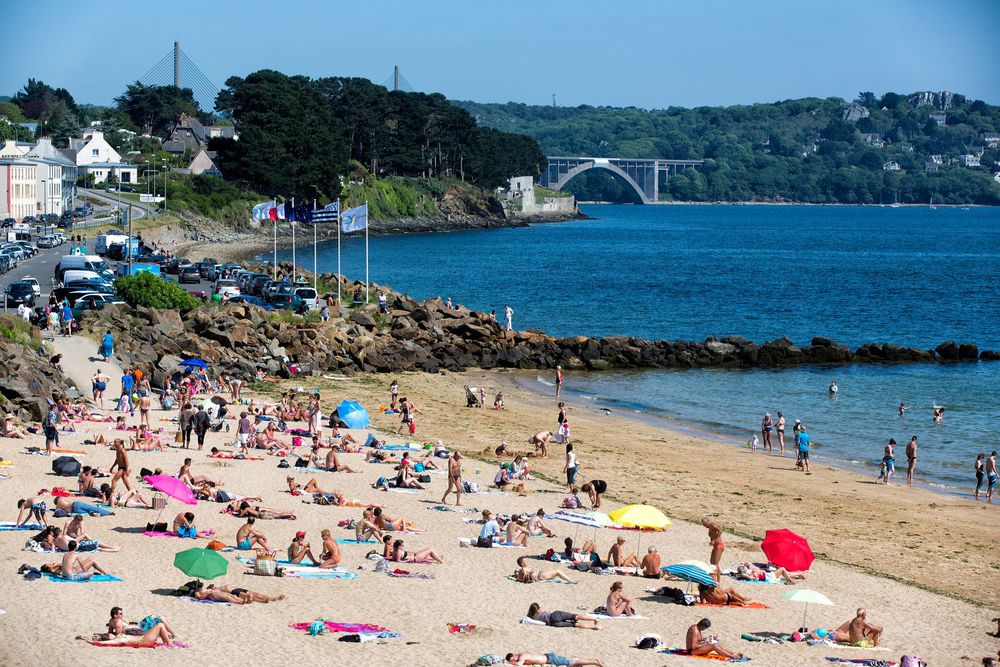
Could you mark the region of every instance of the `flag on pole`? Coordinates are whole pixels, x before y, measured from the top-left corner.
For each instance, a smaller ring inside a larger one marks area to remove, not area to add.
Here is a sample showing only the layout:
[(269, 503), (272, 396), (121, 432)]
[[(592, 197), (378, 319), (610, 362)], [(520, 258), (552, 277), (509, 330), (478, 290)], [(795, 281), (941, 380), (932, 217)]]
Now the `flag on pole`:
[(366, 202), (360, 206), (343, 211), (341, 215), (341, 230), (346, 233), (367, 229), (368, 217), (368, 206)]
[(314, 209), (312, 212), (312, 221), (316, 223), (325, 222), (335, 222), (338, 220), (339, 208), (339, 201), (335, 201), (320, 209)]
[(285, 209), (285, 203), (282, 203), (275, 206), (273, 215), (272, 220), (286, 220)]
[(259, 221), (270, 220), (270, 211), (275, 205), (271, 202), (266, 202), (254, 206), (252, 209), (252, 218)]

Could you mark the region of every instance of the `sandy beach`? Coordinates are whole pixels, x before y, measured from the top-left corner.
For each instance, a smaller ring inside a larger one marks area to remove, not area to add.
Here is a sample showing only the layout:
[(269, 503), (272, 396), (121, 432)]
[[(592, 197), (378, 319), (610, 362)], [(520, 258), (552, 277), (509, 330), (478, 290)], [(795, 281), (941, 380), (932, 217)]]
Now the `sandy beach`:
[[(900, 654), (920, 654), (932, 664), (974, 664), (999, 648), (988, 619), (996, 616), (996, 545), (984, 530), (995, 522), (996, 510), (919, 489), (881, 488), (844, 471), (817, 464), (809, 477), (794, 472), (791, 459), (746, 455), (740, 450), (577, 407), (570, 411), (583, 474), (608, 481), (605, 512), (620, 506), (614, 500), (654, 503), (675, 521), (666, 532), (642, 534), (642, 545), (656, 545), (666, 563), (709, 557), (705, 528), (688, 521), (710, 513), (727, 532), (723, 568), (763, 557), (755, 541), (768, 528), (787, 527), (808, 538), (818, 558), (799, 587), (822, 591), (836, 606), (809, 608), (809, 627), (832, 627), (852, 618), (855, 607), (866, 606), (871, 621), (885, 626), (885, 651), (750, 643), (738, 637), (748, 631), (790, 632), (802, 624), (802, 605), (780, 599), (789, 586), (726, 583), (772, 609), (694, 608), (665, 604), (643, 592), (650, 580), (574, 572), (578, 585), (520, 584), (507, 579), (518, 555), (537, 555), (562, 545), (563, 537), (595, 538), (604, 554), (620, 533), (627, 537), (626, 549), (636, 550), (638, 535), (550, 521), (556, 538), (532, 537), (526, 550), (460, 548), (459, 538), (476, 536), (479, 527), (462, 521), (474, 515), (431, 510), (446, 487), (444, 474), (435, 473), (427, 491), (412, 493), (374, 491), (371, 482), (391, 474), (392, 466), (364, 463), (362, 454), (341, 455), (360, 474), (291, 472), (303, 483), (315, 476), (322, 487), (385, 505), (387, 515), (408, 519), (427, 532), (402, 535), (409, 551), (431, 546), (444, 557), (444, 565), (407, 565), (407, 570), (435, 575), (433, 580), (394, 578), (373, 571), (365, 545), (342, 545), (343, 566), (359, 575), (350, 581), (250, 576), (229, 552), (229, 573), (215, 581), (288, 598), (284, 601), (246, 606), (202, 605), (165, 594), (190, 579), (172, 566), (174, 554), (207, 541), (145, 536), (136, 530), (155, 518), (154, 510), (119, 509), (115, 516), (84, 520), (92, 537), (124, 547), (120, 553), (98, 553), (98, 561), (122, 582), (68, 583), (25, 580), (14, 572), (22, 562), (37, 566), (59, 557), (20, 550), (31, 532), (0, 532), (1, 625), (6, 638), (44, 636), (26, 647), (6, 641), (0, 651), (2, 664), (134, 664), (138, 656), (129, 648), (95, 648), (73, 637), (101, 630), (113, 605), (124, 606), (126, 620), (153, 614), (166, 618), (188, 648), (144, 650), (141, 656), (149, 664), (346, 661), (350, 664), (468, 665), (482, 654), (524, 650), (599, 658), (609, 665), (683, 665), (692, 659), (629, 648), (638, 634), (657, 632), (668, 646), (682, 646), (685, 628), (705, 616), (713, 621), (712, 633), (761, 665), (826, 664), (825, 657), (898, 659)], [(510, 373), (400, 375), (401, 392), (419, 407), (417, 440), (438, 440), (473, 456), (505, 439), (517, 450), (531, 433), (554, 426), (554, 402), (517, 388)], [(132, 465), (175, 473), (186, 455), (194, 457), (193, 472), (220, 480), (232, 493), (262, 496), (262, 505), (296, 513), (297, 520), (257, 521), (273, 546), (284, 550), (297, 530), (318, 550), (320, 529), (329, 528), (337, 538), (352, 536), (338, 521), (360, 517), (361, 509), (319, 506), (289, 494), (276, 459), (219, 462), (206, 458), (208, 448), (230, 444), (233, 434), (210, 433), (205, 451), (132, 452)], [(621, 581), (643, 619), (607, 620), (599, 632), (520, 625), (530, 603), (583, 614), (602, 604), (613, 581)], [(376, 432), (397, 443), (397, 417), (378, 413), (388, 401), (388, 376), (362, 376), (348, 380), (307, 379), (281, 385), (321, 389), (325, 414), (346, 397), (368, 406)], [(44, 443), (35, 436), (25, 441), (5, 440), (2, 456), (15, 464), (4, 468), (11, 478), (0, 482), (0, 505), (12, 521), (17, 499), (57, 485), (72, 487), (75, 480), (51, 475), (49, 458), (23, 454), (23, 445)], [(555, 511), (563, 495), (561, 484), (529, 482), (527, 495), (464, 495), (463, 505), (500, 512)], [(402, 636), (364, 644), (338, 642), (335, 635), (313, 637), (287, 626), (320, 618), (337, 622), (378, 624)], [(113, 435), (104, 424), (84, 423), (79, 433), (62, 435), (62, 448), (84, 451), (81, 462), (107, 469), (113, 461), (112, 451), (80, 443), (98, 433)], [(221, 504), (201, 502), (194, 510), (198, 529), (215, 529), (217, 539), (231, 545), (243, 520), (220, 513)], [(464, 408), (464, 383), (504, 390), (507, 411)], [(86, 352), (93, 344), (78, 340), (66, 353), (71, 377), (87, 378), (95, 364)], [(496, 466), (469, 458), (465, 478), (487, 488)], [(531, 462), (541, 478), (561, 478), (562, 460), (556, 447), (552, 459)], [(164, 427), (163, 440), (172, 444), (175, 412), (154, 411), (153, 423)], [(449, 622), (478, 625), (472, 634), (448, 634)], [(184, 507), (172, 500), (162, 518), (168, 521)]]

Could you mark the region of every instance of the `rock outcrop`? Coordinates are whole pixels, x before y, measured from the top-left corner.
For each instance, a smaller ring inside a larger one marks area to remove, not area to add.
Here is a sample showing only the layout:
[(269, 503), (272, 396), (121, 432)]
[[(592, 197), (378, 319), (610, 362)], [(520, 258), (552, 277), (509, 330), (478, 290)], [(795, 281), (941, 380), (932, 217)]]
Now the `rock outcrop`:
[[(47, 399), (55, 399), (62, 395), (79, 396), (78, 390), (58, 371), (51, 366), (48, 354), (41, 355), (22, 342), (17, 342), (6, 337), (0, 337), (0, 407), (4, 413), (13, 415), (23, 422), (38, 421), (43, 419), (49, 408)], [(36, 329), (36, 340), (39, 335)]]
[[(758, 345), (741, 337), (710, 338), (705, 341), (650, 341), (626, 336), (557, 338), (535, 330), (506, 332), (486, 314), (461, 307), (449, 308), (436, 299), (421, 302), (387, 291), (390, 312), (382, 314), (374, 304), (346, 308), (329, 322), (280, 316), (249, 305), (206, 305), (181, 317), (172, 312), (115, 305), (85, 316), (83, 325), (96, 333), (110, 327), (117, 340), (116, 349), (126, 362), (152, 371), (154, 384), (160, 384), (181, 358), (199, 357), (221, 371), (249, 378), (260, 368), (272, 374), (287, 374), (291, 365), (301, 372), (318, 371), (332, 373), (462, 370), (469, 367), (539, 369), (560, 365), (567, 369), (603, 370), (617, 368), (777, 367), (810, 364), (949, 362), (996, 359), (997, 355), (968, 344), (944, 343), (935, 350), (924, 350), (891, 344), (866, 344), (854, 350), (823, 337), (813, 338), (808, 347), (799, 347), (786, 337)], [(354, 283), (344, 285), (343, 294), (351, 294)], [(323, 275), (323, 281), (335, 280), (335, 276)]]

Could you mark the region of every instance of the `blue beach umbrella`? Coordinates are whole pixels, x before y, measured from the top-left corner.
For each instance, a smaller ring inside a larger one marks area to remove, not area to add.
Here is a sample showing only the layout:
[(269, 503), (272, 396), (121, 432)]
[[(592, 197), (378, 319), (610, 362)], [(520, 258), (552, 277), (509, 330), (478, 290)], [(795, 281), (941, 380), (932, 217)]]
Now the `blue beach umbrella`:
[(368, 427), (370, 423), (369, 415), (366, 409), (362, 407), (359, 403), (355, 401), (345, 400), (338, 406), (337, 410), (340, 420), (344, 422), (350, 429), (363, 429)]
[(179, 363), (180, 366), (193, 367), (207, 369), (208, 365), (205, 361), (196, 358), (194, 359), (190, 359), (184, 360)]
[(689, 582), (715, 587), (719, 585), (709, 574), (699, 567), (688, 564), (674, 564), (660, 568), (664, 571), (676, 577)]

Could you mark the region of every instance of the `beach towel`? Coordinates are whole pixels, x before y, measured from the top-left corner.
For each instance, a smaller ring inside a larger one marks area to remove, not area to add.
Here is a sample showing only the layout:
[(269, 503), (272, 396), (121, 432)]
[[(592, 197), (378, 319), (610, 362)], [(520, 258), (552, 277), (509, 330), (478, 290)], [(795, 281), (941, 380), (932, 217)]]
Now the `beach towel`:
[(807, 639), (806, 643), (811, 646), (824, 646), (829, 648), (858, 650), (869, 651), (888, 651), (892, 649), (882, 646), (859, 646), (847, 643), (832, 642), (824, 640)]
[(860, 665), (867, 667), (889, 667), (897, 665), (896, 661), (873, 659), (848, 659), (844, 658), (827, 656), (826, 660), (836, 663)]
[(680, 648), (672, 648), (659, 651), (661, 653), (683, 656), (691, 658), (704, 659), (727, 662), (745, 662), (751, 660), (745, 656), (741, 659), (727, 658), (726, 657), (714, 654), (704, 655), (691, 655), (686, 649)]
[(711, 607), (716, 607), (740, 609), (770, 609), (770, 606), (760, 602), (751, 602), (745, 605), (737, 605), (735, 604), (731, 605), (699, 602), (694, 606)]
[(450, 634), (463, 633), (474, 632), (477, 628), (477, 626), (472, 624), (466, 624), (448, 623), (447, 626)]
[(391, 577), (398, 578), (428, 579), (436, 579), (434, 574), (414, 573), (400, 569), (386, 571), (386, 574)]
[(452, 507), (444, 505), (433, 505), (426, 508), (428, 510), (445, 511), (468, 514), (475, 514), (479, 513), (479, 510), (475, 508), (470, 508)]
[[(195, 539), (197, 538), (183, 538), (175, 533), (171, 532), (157, 531), (143, 531), (143, 535), (151, 537), (164, 537), (182, 539)], [(213, 529), (198, 531), (197, 539), (205, 539), (214, 536), (216, 531)]]
[[(476, 546), (478, 541), (478, 536), (473, 538), (459, 538), (459, 542), (460, 546)], [(494, 542), (491, 548), (526, 548), (519, 545), (508, 544), (499, 542)]]
[(322, 473), (337, 472), (336, 470), (330, 470), (325, 468), (313, 467), (307, 467), (293, 466), (293, 469), (300, 472), (318, 473)]
[(542, 581), (534, 582), (519, 582), (513, 575), (508, 575), (506, 578), (509, 580), (514, 581), (520, 583), (554, 583), (571, 584), (576, 582), (570, 582), (559, 579), (551, 579)]
[(601, 620), (615, 620), (624, 619), (647, 620), (649, 618), (637, 615), (628, 616), (623, 614), (618, 616), (610, 616), (607, 612), (606, 607), (602, 605), (594, 610), (595, 611), (589, 613)]
[(245, 457), (241, 459), (233, 456), (215, 455), (209, 455), (206, 457), (211, 459), (226, 460), (232, 460), (236, 461), (245, 460), (260, 461), (265, 460), (264, 457), (259, 457), (253, 456)]
[(49, 581), (72, 583), (107, 582), (120, 582), (123, 580), (111, 575), (101, 574), (95, 574), (89, 579), (76, 580), (66, 579), (58, 575), (50, 574), (45, 574)]
[(370, 544), (379, 544), (378, 542), (373, 540), (363, 541), (359, 541), (355, 539), (337, 538), (334, 541), (338, 544), (347, 545)]
[(593, 528), (614, 527), (614, 523), (605, 514), (602, 521), (595, 519), (593, 515), (598, 513), (584, 514), (560, 510), (551, 515), (546, 514), (545, 519), (564, 521)]
[[(363, 624), (335, 622), (318, 619), (322, 621), (327, 631), (337, 633), (345, 633), (371, 635), (375, 635), (381, 638), (399, 637), (400, 634), (389, 631), (384, 627), (372, 624)], [(312, 622), (300, 622), (288, 625), (293, 629), (308, 632)]]
[(527, 625), (545, 626), (548, 625), (544, 622), (526, 616), (521, 619), (520, 623)]
[[(358, 574), (342, 568), (325, 569), (315, 566), (299, 564), (294, 564), (286, 560), (277, 560), (276, 565), (283, 568), (286, 577), (320, 579), (342, 579), (349, 580), (358, 578)], [(250, 565), (254, 564), (256, 559), (237, 555), (236, 560), (245, 564)]]
[(41, 530), (42, 526), (38, 524), (26, 524), (18, 526), (15, 522), (0, 522), (0, 531), (8, 531), (31, 530)]
[(186, 595), (181, 598), (192, 602), (202, 604), (206, 604), (226, 606), (230, 606), (230, 603), (222, 601), (204, 600), (199, 599)]

